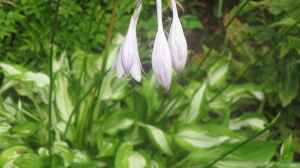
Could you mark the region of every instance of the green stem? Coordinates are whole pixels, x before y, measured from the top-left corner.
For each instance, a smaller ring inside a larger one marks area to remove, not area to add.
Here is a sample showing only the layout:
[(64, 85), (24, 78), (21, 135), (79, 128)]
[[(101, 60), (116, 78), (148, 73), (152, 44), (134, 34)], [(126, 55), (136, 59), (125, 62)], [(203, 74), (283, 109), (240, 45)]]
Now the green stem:
[[(49, 65), (49, 71), (50, 83), (49, 87), (48, 106), (48, 147), (50, 158), (50, 166), (52, 162), (52, 139), (53, 141), (52, 132), (52, 106), (53, 88), (54, 83), (53, 68), (53, 59), (54, 51), (55, 35), (57, 30), (58, 24), (58, 17), (60, 2), (60, 0), (57, 0), (55, 9), (55, 13), (53, 18), (53, 22), (52, 33), (50, 39), (50, 46)], [(51, 3), (54, 1), (50, 1), (50, 5), (51, 7)]]
[(224, 0), (219, 0), (218, 9), (218, 14), (217, 15), (219, 18), (222, 17), (223, 13), (223, 8)]

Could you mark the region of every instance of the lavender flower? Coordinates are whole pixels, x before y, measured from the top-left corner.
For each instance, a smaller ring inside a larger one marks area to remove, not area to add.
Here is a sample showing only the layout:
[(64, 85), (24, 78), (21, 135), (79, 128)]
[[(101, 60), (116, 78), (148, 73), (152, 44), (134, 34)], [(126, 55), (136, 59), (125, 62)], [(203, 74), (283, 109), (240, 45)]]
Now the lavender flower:
[(162, 7), (161, 0), (156, 0), (157, 10), (158, 30), (158, 31), (155, 38), (154, 46), (152, 56), (152, 65), (155, 77), (158, 81), (164, 88), (169, 89), (171, 84), (172, 76), (172, 67), (171, 56), (168, 43), (164, 33), (163, 27), (162, 16)]
[(142, 76), (141, 74), (141, 70), (142, 68), (139, 56), (137, 40), (136, 34), (136, 30), (138, 19), (139, 16), (141, 11), (142, 5), (143, 4), (139, 3), (132, 17), (131, 18), (130, 23), (127, 34), (122, 45), (121, 45), (116, 61), (115, 67), (117, 71), (118, 77), (122, 77), (125, 75), (131, 74), (132, 77), (137, 81), (141, 81)]
[(176, 4), (176, 0), (171, 0), (172, 6), (173, 15), (173, 19), (170, 30), (168, 42), (169, 42), (170, 52), (171, 52), (172, 62), (173, 68), (178, 72), (184, 71), (183, 70), (187, 61), (187, 55), (188, 53), (187, 44), (183, 30), (178, 14)]

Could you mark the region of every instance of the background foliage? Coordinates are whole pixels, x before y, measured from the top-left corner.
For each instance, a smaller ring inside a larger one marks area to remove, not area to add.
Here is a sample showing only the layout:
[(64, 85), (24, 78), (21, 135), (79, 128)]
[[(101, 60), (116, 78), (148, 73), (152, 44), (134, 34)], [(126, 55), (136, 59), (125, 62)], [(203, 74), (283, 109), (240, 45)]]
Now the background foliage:
[[(184, 73), (175, 75), (171, 91), (165, 91), (156, 84), (151, 71), (150, 58), (156, 26), (154, 1), (145, 1), (138, 27), (139, 46), (145, 72), (143, 82), (138, 84), (128, 79), (118, 80), (110, 69), (121, 41), (126, 31), (134, 6), (134, 0), (63, 0), (57, 1), (35, 0), (0, 0), (0, 7), (0, 146), (0, 167), (36, 168), (43, 167), (78, 167), (155, 168), (174, 167), (261, 168), (299, 168), (300, 140), (299, 124), (300, 112), (299, 86), (300, 40), (300, 1), (290, 0), (248, 0), (234, 1), (212, 0), (178, 0), (181, 8), (181, 18), (186, 34), (190, 50), (188, 66)], [(53, 113), (49, 121), (48, 100), (50, 81), (54, 81), (53, 96), (51, 103)], [(166, 0), (164, 6), (165, 26), (168, 31), (172, 17)], [(53, 79), (49, 73), (49, 56), (53, 56)], [(59, 4), (58, 20), (54, 18)]]

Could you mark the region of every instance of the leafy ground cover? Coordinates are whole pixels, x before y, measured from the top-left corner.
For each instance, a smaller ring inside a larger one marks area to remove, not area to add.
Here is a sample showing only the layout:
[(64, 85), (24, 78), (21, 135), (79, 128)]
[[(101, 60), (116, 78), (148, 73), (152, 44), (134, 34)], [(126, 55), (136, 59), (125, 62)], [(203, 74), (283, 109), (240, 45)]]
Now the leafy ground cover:
[[(143, 8), (137, 31), (141, 57), (144, 69), (143, 80), (141, 84), (129, 79), (118, 79), (112, 67), (135, 6), (135, 0), (112, 0), (108, 1), (90, 0), (59, 0), (55, 1), (37, 0), (1, 0), (0, 6), (0, 167), (11, 168), (75, 167), (160, 168), (299, 168), (300, 150), (300, 101), (299, 96), (300, 56), (300, 1), (290, 0), (243, 0), (239, 1), (207, 0), (184, 0), (178, 1), (181, 19), (187, 38), (189, 49), (189, 61), (184, 72), (173, 77), (171, 89), (167, 91), (159, 86), (152, 75), (150, 56), (156, 29), (155, 1), (144, 1)], [(171, 11), (167, 0), (164, 3), (164, 22), (167, 30), (171, 21)]]

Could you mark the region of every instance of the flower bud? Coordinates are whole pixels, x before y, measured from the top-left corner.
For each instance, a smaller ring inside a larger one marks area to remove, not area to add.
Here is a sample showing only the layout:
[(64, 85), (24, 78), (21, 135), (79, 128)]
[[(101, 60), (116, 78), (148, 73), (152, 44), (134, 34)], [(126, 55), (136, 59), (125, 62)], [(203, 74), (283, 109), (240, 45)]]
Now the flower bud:
[(183, 70), (187, 61), (187, 57), (188, 53), (187, 44), (183, 30), (178, 14), (176, 4), (176, 0), (171, 0), (172, 4), (173, 18), (171, 26), (168, 40), (171, 54), (172, 64), (173, 68), (178, 72), (184, 71)]
[(141, 81), (141, 76), (142, 78), (141, 71), (142, 67), (141, 65), (139, 56), (137, 39), (136, 34), (136, 30), (138, 18), (141, 11), (142, 5), (143, 4), (139, 3), (132, 17), (131, 18), (130, 23), (127, 34), (120, 48), (116, 61), (116, 66), (115, 66), (117, 71), (118, 77), (122, 77), (125, 75), (131, 74), (132, 77), (137, 81)]
[(171, 56), (169, 48), (168, 42), (164, 33), (162, 19), (162, 13), (161, 0), (156, 0), (157, 8), (157, 9), (158, 31), (155, 38), (154, 46), (152, 56), (152, 65), (155, 77), (158, 81), (164, 88), (169, 89), (171, 84), (172, 76), (172, 67)]

